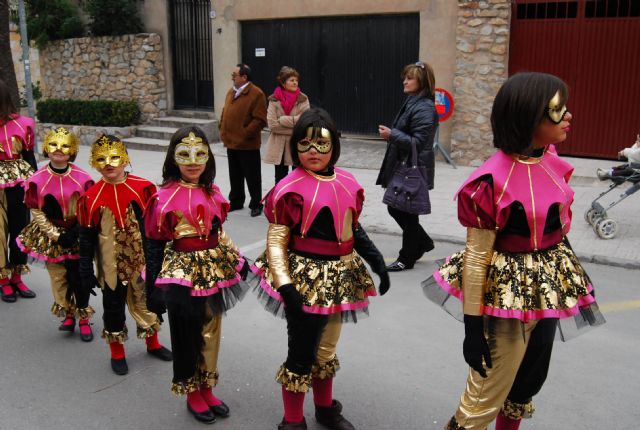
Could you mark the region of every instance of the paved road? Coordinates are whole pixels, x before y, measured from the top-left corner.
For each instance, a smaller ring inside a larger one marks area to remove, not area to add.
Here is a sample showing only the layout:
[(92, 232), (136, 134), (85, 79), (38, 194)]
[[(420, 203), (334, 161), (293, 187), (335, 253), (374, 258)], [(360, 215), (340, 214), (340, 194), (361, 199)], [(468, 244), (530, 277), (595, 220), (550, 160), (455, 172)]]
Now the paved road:
[[(169, 391), (171, 367), (146, 355), (143, 341), (131, 339), (126, 344), (130, 373), (124, 377), (114, 376), (109, 367), (107, 346), (98, 338), (88, 345), (57, 331), (57, 319), (49, 314), (51, 299), (45, 268), (35, 267), (27, 280), (39, 296), (34, 300), (21, 300), (12, 305), (0, 303), (0, 320), (2, 377), (0, 381), (0, 429), (146, 429), (203, 428), (188, 415), (184, 403)], [(391, 291), (384, 297), (373, 299), (371, 317), (344, 329), (339, 351), (343, 366), (336, 380), (334, 395), (343, 401), (346, 414), (359, 429), (440, 429), (455, 408), (465, 380), (466, 368), (461, 355), (463, 326), (425, 299), (417, 284), (435, 268), (434, 260), (455, 251), (456, 245), (437, 243), (436, 249), (417, 264), (415, 270), (393, 275)], [(522, 425), (522, 429), (599, 429), (634, 427), (638, 420), (637, 391), (640, 381), (637, 371), (640, 294), (637, 289), (638, 271), (588, 264), (587, 268), (597, 288), (599, 302), (606, 313), (608, 324), (567, 343), (557, 343), (548, 382), (539, 396), (536, 418)], [(214, 428), (241, 430), (274, 429), (281, 416), (280, 387), (272, 379), (285, 354), (284, 322), (266, 313), (251, 294), (224, 319), (220, 365), (221, 381), (216, 393), (230, 405), (233, 417), (218, 422)], [(233, 239), (253, 258), (259, 253), (266, 228), (265, 220), (252, 218), (245, 211), (234, 213), (227, 227)], [(373, 235), (373, 239), (391, 261), (400, 243), (397, 236)], [(98, 334), (102, 328), (100, 301), (92, 297), (92, 305), (99, 310), (93, 329)], [(307, 398), (309, 429), (319, 429), (312, 419), (312, 402)], [(166, 325), (160, 336), (164, 344), (170, 344)]]

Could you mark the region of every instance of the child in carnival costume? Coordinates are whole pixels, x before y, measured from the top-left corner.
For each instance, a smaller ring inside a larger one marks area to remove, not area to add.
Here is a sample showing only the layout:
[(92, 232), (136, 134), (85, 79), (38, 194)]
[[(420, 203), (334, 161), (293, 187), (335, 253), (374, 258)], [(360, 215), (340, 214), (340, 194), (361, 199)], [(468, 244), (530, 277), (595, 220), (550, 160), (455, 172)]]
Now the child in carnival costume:
[(567, 240), (571, 222), (571, 209), (574, 193), (568, 182), (574, 168), (558, 156), (554, 146), (566, 140), (572, 117), (566, 106), (568, 95), (567, 85), (557, 77), (541, 73), (518, 73), (507, 80), (498, 92), (493, 105), (491, 120), (495, 145), (499, 150), (473, 173), (457, 192), (459, 222), (468, 229), (465, 250), (455, 254), (422, 285), (428, 297), (455, 315), (453, 296), (461, 301), (465, 330), (463, 356), (470, 367), (466, 387), (456, 412), (445, 428), (449, 430), (484, 430), (495, 418), (497, 430), (517, 430), (523, 418), (529, 418), (534, 410), (532, 397), (538, 393), (546, 379), (556, 330), (564, 340), (573, 321), (580, 327), (602, 324), (604, 320), (598, 310), (591, 283)]
[(8, 87), (4, 82), (0, 80), (0, 150), (0, 295), (2, 300), (6, 302), (15, 302), (18, 295), (23, 298), (33, 298), (37, 295), (27, 287), (22, 280), (21, 275), (29, 272), (27, 264), (27, 255), (19, 249), (16, 240), (21, 231), (29, 222), (29, 211), (24, 202), (24, 191), (21, 185), (27, 179), (37, 170), (37, 166), (34, 153), (35, 139), (35, 123), (33, 119), (19, 115), (11, 97)]
[(221, 226), (227, 218), (230, 205), (213, 182), (215, 175), (215, 161), (204, 132), (196, 127), (184, 127), (175, 132), (171, 139), (163, 169), (163, 182), (159, 190), (150, 200), (144, 216), (147, 239), (145, 247), (147, 264), (145, 276), (148, 297), (157, 302), (159, 291), (167, 307), (174, 361), (172, 391), (187, 398), (187, 409), (199, 421), (210, 424), (218, 417), (228, 417), (229, 407), (212, 393), (212, 387), (216, 386), (219, 376), (217, 363), (220, 349), (222, 315), (239, 301), (248, 289), (244, 283), (250, 267)]
[[(76, 208), (78, 197), (95, 183), (88, 173), (71, 163), (76, 158), (79, 143), (77, 136), (62, 127), (50, 131), (46, 134), (43, 147), (43, 155), (51, 161), (23, 183), (26, 207), (30, 208), (33, 220), (22, 232), (16, 241), (22, 251), (39, 260), (44, 261), (50, 277), (54, 302), (50, 311), (57, 316), (64, 318), (58, 330), (72, 333), (75, 329), (76, 315), (79, 319), (81, 339), (87, 342), (94, 339), (88, 319), (95, 313), (92, 307), (77, 308), (77, 295), (87, 293), (79, 288), (79, 260), (78, 227), (76, 215)], [(79, 302), (89, 302), (87, 297)]]
[(323, 109), (311, 109), (301, 115), (293, 130), (290, 142), (295, 169), (278, 183), (266, 196), (265, 214), (269, 222), (266, 253), (255, 262), (251, 269), (261, 277), (258, 296), (266, 302), (267, 309), (276, 314), (284, 313), (287, 322), (288, 344), (287, 358), (277, 373), (276, 379), (282, 386), (284, 418), (278, 426), (279, 430), (307, 429), (303, 408), (305, 393), (313, 389), (316, 420), (326, 427), (336, 430), (349, 430), (355, 427), (341, 414), (343, 405), (332, 397), (333, 379), (339, 366), (336, 350), (343, 322), (356, 321), (358, 313), (368, 313), (368, 297), (376, 295), (374, 283), (361, 257), (367, 261), (380, 278), (380, 294), (386, 294), (390, 284), (383, 257), (358, 222), (364, 199), (364, 191), (352, 174), (334, 166), (340, 154), (340, 143), (334, 122)]
[[(157, 189), (150, 181), (125, 172), (125, 168), (129, 163), (129, 156), (123, 142), (113, 135), (102, 135), (91, 146), (90, 163), (103, 177), (79, 198), (78, 205), (78, 217), (80, 225), (80, 277), (83, 291), (90, 291), (97, 285), (102, 291), (104, 311), (103, 315), (104, 327), (102, 336), (109, 345), (111, 352), (111, 365), (113, 372), (121, 376), (129, 372), (123, 343), (129, 338), (125, 320), (125, 304), (136, 323), (138, 338), (144, 338), (150, 355), (165, 361), (172, 361), (171, 352), (160, 344), (157, 333), (160, 327), (162, 309), (148, 309), (144, 282), (141, 277), (145, 265), (143, 242), (144, 236), (142, 215), (150, 198)], [(97, 279), (93, 270), (94, 256), (97, 268)], [(77, 302), (78, 307), (84, 307), (88, 304)]]

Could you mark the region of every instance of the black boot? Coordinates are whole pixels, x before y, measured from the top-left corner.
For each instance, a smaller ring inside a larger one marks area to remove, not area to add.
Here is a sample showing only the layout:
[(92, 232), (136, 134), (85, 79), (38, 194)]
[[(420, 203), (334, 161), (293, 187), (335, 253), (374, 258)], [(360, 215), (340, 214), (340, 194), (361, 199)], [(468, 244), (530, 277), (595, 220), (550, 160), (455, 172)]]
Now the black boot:
[(307, 430), (307, 427), (306, 420), (303, 418), (302, 422), (296, 423), (290, 423), (286, 422), (284, 418), (283, 418), (282, 422), (277, 426), (278, 430)]
[(111, 362), (111, 367), (114, 373), (118, 375), (126, 375), (128, 372), (128, 366), (125, 358), (117, 359), (113, 359), (112, 357)]
[(332, 430), (355, 430), (355, 427), (341, 414), (342, 406), (340, 402), (334, 399), (332, 402), (332, 406), (326, 407), (315, 406), (315, 418), (318, 423)]

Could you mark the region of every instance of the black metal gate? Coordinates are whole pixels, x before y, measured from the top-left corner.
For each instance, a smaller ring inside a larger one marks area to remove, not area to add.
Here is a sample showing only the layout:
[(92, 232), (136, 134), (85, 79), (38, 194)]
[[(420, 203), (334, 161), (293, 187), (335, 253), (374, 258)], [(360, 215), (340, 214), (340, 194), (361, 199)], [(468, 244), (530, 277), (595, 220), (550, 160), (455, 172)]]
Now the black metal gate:
[(281, 66), (286, 65), (296, 68), (301, 74), (300, 87), (310, 98), (312, 105), (327, 109), (343, 132), (359, 134), (377, 134), (377, 124), (391, 124), (404, 99), (400, 74), (404, 65), (418, 61), (419, 35), (419, 14), (393, 14), (384, 15), (329, 17), (242, 22), (242, 59), (254, 69), (252, 79), (267, 95), (272, 93), (276, 85), (275, 78)]
[(212, 52), (211, 23), (210, 18), (211, 0), (171, 0), (170, 5), (172, 45), (174, 108), (213, 108), (213, 75)]

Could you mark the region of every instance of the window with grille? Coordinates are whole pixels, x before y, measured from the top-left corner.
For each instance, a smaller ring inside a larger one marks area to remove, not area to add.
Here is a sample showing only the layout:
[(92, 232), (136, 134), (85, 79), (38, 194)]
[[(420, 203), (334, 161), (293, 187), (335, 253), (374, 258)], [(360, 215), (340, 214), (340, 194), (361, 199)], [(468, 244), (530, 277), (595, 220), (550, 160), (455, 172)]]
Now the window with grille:
[(585, 18), (605, 18), (628, 17), (640, 17), (640, 0), (587, 0), (585, 4)]
[(545, 2), (525, 3), (517, 4), (517, 8), (516, 13), (517, 19), (523, 20), (538, 19), (560, 19), (577, 18), (578, 12), (578, 1), (554, 1), (552, 2)]

